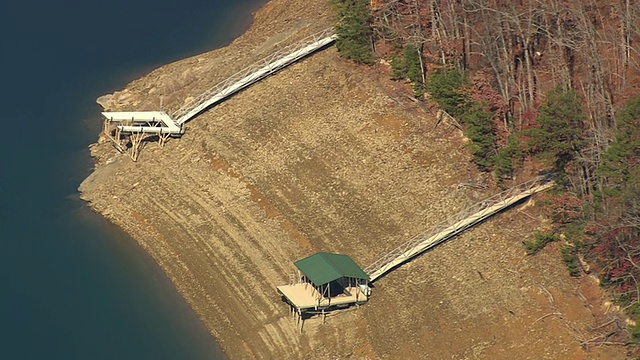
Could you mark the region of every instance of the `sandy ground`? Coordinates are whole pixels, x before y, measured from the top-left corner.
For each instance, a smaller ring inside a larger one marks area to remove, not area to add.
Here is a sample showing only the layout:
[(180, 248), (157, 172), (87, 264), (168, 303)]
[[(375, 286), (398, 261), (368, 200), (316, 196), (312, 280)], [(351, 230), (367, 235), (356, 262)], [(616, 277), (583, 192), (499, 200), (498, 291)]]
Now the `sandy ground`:
[[(91, 149), (97, 161), (96, 171), (81, 185), (82, 196), (94, 209), (127, 231), (154, 257), (232, 359), (310, 358), (551, 359), (627, 359), (627, 349), (616, 345), (593, 346), (594, 338), (613, 330), (623, 319), (603, 306), (606, 298), (591, 276), (576, 280), (569, 277), (554, 244), (535, 257), (525, 257), (522, 242), (544, 225), (533, 202), (508, 211), (390, 273), (376, 283), (371, 300), (365, 306), (331, 314), (324, 325), (318, 317), (307, 320), (301, 334), (274, 288), (289, 281), (294, 261), (318, 251), (345, 253), (364, 267), (389, 250), (468, 205), (499, 190), (491, 188), (482, 191), (460, 184), (486, 181), (471, 168), (461, 132), (444, 124), (437, 127), (434, 117), (406, 99), (390, 95), (397, 84), (378, 79), (373, 69), (364, 70), (340, 58), (333, 47), (290, 67), (231, 98), (189, 122), (186, 134), (161, 148), (155, 143), (147, 143), (137, 163), (118, 153), (103, 139)], [(257, 13), (253, 28), (228, 47), (164, 66), (101, 101), (110, 110), (152, 110), (162, 96), (168, 109), (174, 109), (212, 84), (275, 49), (331, 24), (331, 10), (324, 2), (273, 0)]]

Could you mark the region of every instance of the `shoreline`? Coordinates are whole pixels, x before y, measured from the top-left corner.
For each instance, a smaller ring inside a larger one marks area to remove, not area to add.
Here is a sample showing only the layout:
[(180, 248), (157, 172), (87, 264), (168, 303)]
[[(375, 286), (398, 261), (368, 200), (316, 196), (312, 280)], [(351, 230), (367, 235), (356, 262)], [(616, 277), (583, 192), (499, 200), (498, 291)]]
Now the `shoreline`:
[[(169, 279), (179, 295), (183, 298), (205, 327), (227, 357), (233, 357), (236, 352), (223, 345), (225, 332), (207, 322), (201, 311), (201, 304), (197, 304), (188, 295), (188, 291), (181, 286), (182, 281), (174, 276), (165, 264), (166, 259), (159, 257), (155, 251), (150, 248), (150, 244), (140, 237), (140, 233), (114, 216), (112, 212), (98, 206), (86, 195), (95, 183), (105, 180), (118, 173), (123, 160), (122, 156), (111, 154), (106, 156), (102, 151), (97, 149), (106, 145), (101, 135), (97, 142), (89, 146), (94, 165), (93, 171), (84, 180), (79, 187), (80, 197), (92, 211), (118, 227), (128, 234), (145, 253), (153, 258), (155, 263)], [(247, 34), (253, 30), (257, 18), (261, 13), (274, 11), (268, 7), (278, 1), (266, 0), (251, 14), (251, 20), (240, 35), (225, 45), (215, 49), (160, 66), (149, 73), (132, 81), (122, 89), (110, 94), (106, 94), (97, 98), (96, 102), (104, 111), (129, 105), (140, 107), (140, 99), (133, 99), (130, 93), (131, 89), (144, 82), (150, 77), (163, 72), (167, 68), (183, 63), (201, 62), (203, 57), (207, 57), (213, 53), (226, 51), (238, 42), (242, 42)], [(304, 35), (304, 29), (313, 27), (309, 19), (305, 26), (303, 21), (296, 19), (293, 32), (289, 29), (268, 36), (267, 41), (262, 41), (255, 47), (259, 55), (270, 47), (279, 46), (284, 43), (290, 42), (297, 37), (307, 36), (296, 34), (302, 30)], [(248, 347), (246, 342), (242, 341), (242, 353), (249, 354), (254, 357), (257, 352)], [(148, 106), (150, 102), (142, 103), (142, 107)], [(228, 74), (236, 71), (231, 71), (227, 70)], [(289, 19), (287, 23), (293, 23)], [(226, 64), (232, 63), (226, 60)], [(242, 340), (236, 336), (236, 340)], [(241, 354), (239, 358), (245, 358)]]
[[(330, 316), (324, 325), (319, 317), (307, 320), (302, 334), (274, 289), (287, 282), (295, 261), (319, 251), (347, 254), (360, 265), (367, 265), (385, 252), (470, 203), (488, 197), (482, 190), (457, 186), (468, 180), (470, 155), (458, 130), (436, 125), (436, 119), (413, 103), (391, 98), (381, 86), (396, 87), (381, 75), (340, 59), (334, 47), (314, 55), (252, 86), (195, 118), (181, 139), (169, 141), (163, 149), (148, 143), (136, 164), (116, 153), (105, 140), (90, 147), (98, 165), (81, 186), (82, 197), (92, 209), (127, 232), (154, 259), (230, 358), (466, 358), (474, 356), (509, 358), (542, 357), (552, 354), (587, 356), (569, 328), (557, 321), (534, 321), (550, 313), (547, 293), (553, 293), (555, 312), (562, 312), (564, 321), (581, 330), (597, 326), (588, 309), (574, 294), (579, 291), (597, 299), (598, 289), (586, 279), (577, 284), (565, 273), (558, 249), (551, 246), (537, 258), (523, 258), (521, 240), (528, 239), (543, 226), (543, 219), (516, 211), (509, 212), (424, 255), (380, 279), (368, 304)], [(228, 46), (163, 66), (115, 93), (106, 104), (110, 110), (146, 110), (162, 98), (170, 109), (208, 88), (213, 80), (223, 78), (268, 53), (334, 21), (328, 3), (310, 3), (300, 0), (271, 0), (256, 12), (251, 27)], [(589, 354), (606, 354), (600, 358), (623, 359), (598, 347)], [(543, 344), (530, 350), (530, 343)]]

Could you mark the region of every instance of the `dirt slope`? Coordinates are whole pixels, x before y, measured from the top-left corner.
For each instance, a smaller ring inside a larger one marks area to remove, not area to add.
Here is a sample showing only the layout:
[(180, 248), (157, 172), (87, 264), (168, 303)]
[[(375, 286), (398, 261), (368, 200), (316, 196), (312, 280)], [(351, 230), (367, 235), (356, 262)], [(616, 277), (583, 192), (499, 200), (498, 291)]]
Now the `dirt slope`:
[[(537, 216), (515, 209), (430, 252), (377, 282), (371, 301), (363, 307), (331, 315), (324, 325), (315, 317), (306, 322), (304, 333), (299, 333), (274, 288), (288, 282), (294, 261), (318, 251), (345, 253), (364, 266), (413, 235), (497, 190), (478, 191), (458, 185), (470, 180), (469, 158), (460, 132), (444, 125), (435, 128), (435, 119), (407, 100), (398, 102), (386, 95), (367, 72), (339, 58), (334, 47), (300, 62), (220, 104), (189, 123), (186, 134), (162, 148), (148, 143), (137, 163), (118, 153), (104, 140), (91, 148), (98, 162), (95, 172), (81, 185), (82, 196), (97, 211), (127, 231), (156, 259), (231, 358), (384, 358), (625, 359), (624, 350), (616, 347), (582, 348), (578, 339), (590, 339), (589, 331), (600, 323), (602, 293), (587, 277), (579, 283), (567, 277), (554, 247), (536, 258), (524, 258), (521, 242), (541, 225)], [(169, 109), (178, 108), (183, 100), (273, 49), (331, 24), (329, 7), (323, 2), (273, 0), (257, 14), (254, 26), (231, 46), (162, 67), (101, 102), (110, 110), (150, 110), (162, 98)]]

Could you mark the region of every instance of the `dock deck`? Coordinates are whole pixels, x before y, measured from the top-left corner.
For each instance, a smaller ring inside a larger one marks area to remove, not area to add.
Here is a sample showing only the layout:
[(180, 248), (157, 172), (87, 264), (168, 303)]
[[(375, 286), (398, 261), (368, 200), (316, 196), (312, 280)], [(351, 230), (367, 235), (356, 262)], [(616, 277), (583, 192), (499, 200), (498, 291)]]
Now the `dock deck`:
[(337, 296), (329, 298), (321, 297), (315, 287), (308, 283), (296, 283), (298, 284), (284, 285), (277, 287), (279, 293), (284, 296), (291, 305), (299, 310), (312, 309), (324, 309), (335, 306), (347, 306), (351, 304), (363, 304), (368, 300), (368, 296), (363, 291), (360, 287), (351, 287), (345, 288), (345, 292)]

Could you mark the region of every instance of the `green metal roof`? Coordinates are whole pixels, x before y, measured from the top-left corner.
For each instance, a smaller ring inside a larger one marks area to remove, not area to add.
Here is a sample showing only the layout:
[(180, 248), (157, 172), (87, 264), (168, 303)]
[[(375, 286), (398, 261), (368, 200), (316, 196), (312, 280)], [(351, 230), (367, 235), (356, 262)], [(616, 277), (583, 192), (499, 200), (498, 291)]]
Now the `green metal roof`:
[(317, 286), (324, 285), (332, 281), (345, 277), (369, 280), (369, 276), (347, 255), (320, 252), (296, 262), (294, 264), (307, 278)]

